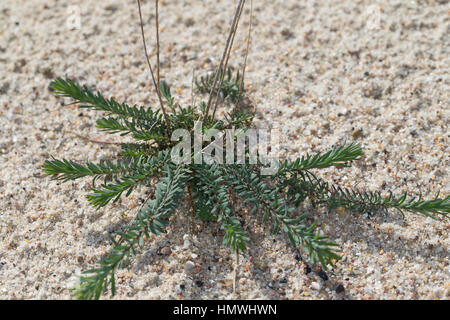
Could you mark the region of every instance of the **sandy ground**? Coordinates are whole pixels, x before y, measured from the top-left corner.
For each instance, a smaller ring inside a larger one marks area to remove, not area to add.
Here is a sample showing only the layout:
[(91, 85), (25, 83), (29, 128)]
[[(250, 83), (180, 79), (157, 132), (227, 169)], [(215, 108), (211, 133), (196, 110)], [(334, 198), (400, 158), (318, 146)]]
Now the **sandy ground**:
[[(257, 106), (259, 126), (278, 127), (283, 131), (284, 155), (292, 157), (308, 152), (321, 151), (345, 140), (361, 142), (366, 156), (351, 168), (325, 170), (321, 176), (337, 183), (373, 190), (418, 193), (431, 197), (439, 191), (446, 196), (450, 191), (448, 142), (450, 40), (449, 5), (447, 0), (411, 1), (297, 0), (255, 1), (255, 27), (247, 74), (249, 91)], [(118, 148), (113, 145), (98, 145), (79, 138), (77, 134), (108, 141), (121, 141), (118, 137), (99, 134), (95, 128), (96, 114), (68, 106), (49, 94), (48, 85), (56, 76), (69, 76), (120, 100), (157, 108), (144, 61), (135, 0), (73, 1), (80, 13), (80, 29), (69, 29), (71, 2), (50, 0), (0, 1), (0, 299), (68, 299), (80, 272), (89, 268), (111, 246), (106, 235), (131, 220), (142, 193), (97, 211), (89, 207), (85, 198), (90, 180), (61, 184), (42, 177), (40, 165), (52, 155), (58, 158), (99, 160), (113, 157)], [(241, 257), (240, 296), (232, 295), (231, 282), (233, 255), (221, 245), (222, 238), (215, 226), (199, 224), (197, 235), (189, 239), (183, 215), (176, 216), (168, 234), (152, 240), (133, 268), (119, 272), (117, 299), (344, 299), (446, 299), (450, 298), (449, 236), (450, 224), (412, 215), (403, 219), (396, 213), (369, 219), (358, 214), (332, 211), (315, 213), (322, 231), (343, 246), (343, 259), (327, 273), (330, 280), (325, 281), (313, 272), (306, 273), (304, 264), (282, 235), (266, 236), (271, 228), (255, 226), (252, 217), (244, 217), (254, 245)], [(217, 65), (233, 10), (232, 1), (161, 1), (162, 74), (172, 86), (178, 100), (186, 104), (191, 96), (192, 72), (204, 73)], [(232, 66), (242, 65), (248, 19), (246, 15), (232, 55)], [(146, 0), (143, 9), (147, 23), (154, 23), (153, 6)], [(184, 265), (189, 260), (195, 261), (200, 272), (186, 275)], [(147, 24), (148, 43), (153, 44), (153, 25)], [(158, 255), (162, 247), (170, 247), (172, 255)], [(345, 293), (336, 293), (337, 284), (344, 286)]]

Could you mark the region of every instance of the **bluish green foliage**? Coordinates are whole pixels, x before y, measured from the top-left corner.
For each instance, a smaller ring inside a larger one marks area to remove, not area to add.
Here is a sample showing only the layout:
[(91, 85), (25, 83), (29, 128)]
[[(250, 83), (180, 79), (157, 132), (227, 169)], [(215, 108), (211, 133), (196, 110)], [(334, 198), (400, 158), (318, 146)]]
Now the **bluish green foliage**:
[[(237, 103), (239, 100), (239, 91), (240, 83), (241, 79), (239, 71), (236, 72), (236, 76), (233, 76), (233, 72), (231, 68), (228, 68), (226, 72), (221, 72), (218, 81), (223, 81), (220, 90), (217, 89), (212, 93), (216, 95), (220, 94), (224, 100), (229, 99), (233, 103)], [(216, 74), (214, 71), (213, 73), (203, 76), (195, 80), (195, 84), (198, 91), (201, 93), (209, 94), (213, 85)]]
[[(121, 232), (111, 236), (112, 247), (108, 254), (98, 262), (99, 266), (84, 273), (73, 295), (82, 299), (97, 299), (108, 290), (115, 294), (115, 270), (129, 265), (151, 234), (157, 235), (165, 232), (171, 216), (183, 201), (192, 200), (192, 210), (199, 219), (213, 223), (218, 223), (224, 232), (223, 243), (233, 251), (245, 251), (250, 241), (245, 225), (239, 220), (235, 210), (234, 198), (239, 199), (251, 208), (250, 213), (263, 223), (271, 223), (273, 233), (284, 232), (289, 243), (295, 247), (301, 247), (309, 256), (312, 263), (319, 264), (326, 268), (340, 258), (338, 245), (320, 232), (310, 216), (297, 208), (308, 198), (314, 206), (343, 207), (350, 210), (373, 214), (393, 208), (403, 213), (407, 211), (435, 218), (447, 218), (450, 211), (449, 197), (426, 200), (407, 196), (395, 197), (390, 193), (384, 197), (378, 192), (368, 192), (347, 189), (331, 185), (317, 176), (315, 170), (336, 166), (348, 166), (352, 162), (360, 159), (362, 151), (358, 144), (352, 143), (335, 147), (326, 153), (302, 156), (292, 161), (288, 160), (281, 163), (277, 173), (272, 176), (264, 176), (260, 174), (261, 165), (230, 165), (204, 164), (174, 165), (170, 159), (170, 151), (173, 144), (168, 133), (177, 128), (193, 130), (194, 124), (202, 119), (206, 105), (203, 101), (196, 106), (183, 107), (176, 103), (166, 82), (160, 82), (161, 94), (172, 112), (168, 114), (168, 122), (163, 121), (161, 115), (146, 108), (121, 104), (70, 80), (58, 79), (50, 86), (56, 96), (71, 98), (83, 108), (89, 108), (107, 113), (96, 122), (99, 129), (111, 134), (131, 135), (137, 142), (122, 144), (117, 160), (97, 163), (52, 159), (43, 164), (44, 173), (54, 179), (64, 182), (89, 177), (95, 181), (103, 177), (103, 184), (92, 189), (92, 193), (87, 196), (89, 203), (97, 209), (131, 194), (138, 186), (147, 187), (157, 181), (153, 199), (149, 198), (137, 212), (134, 220)], [(236, 106), (223, 120), (207, 119), (203, 128), (249, 128), (255, 114), (240, 104), (239, 83), (239, 73), (235, 78), (229, 69), (219, 93), (228, 98)], [(202, 77), (197, 83), (198, 91), (210, 93), (214, 77)]]

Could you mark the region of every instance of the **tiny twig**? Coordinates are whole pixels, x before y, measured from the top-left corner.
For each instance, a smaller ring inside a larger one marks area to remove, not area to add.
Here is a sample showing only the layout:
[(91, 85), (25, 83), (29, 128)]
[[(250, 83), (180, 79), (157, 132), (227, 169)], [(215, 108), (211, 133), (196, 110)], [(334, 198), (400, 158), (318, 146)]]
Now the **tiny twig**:
[(194, 107), (195, 105), (195, 99), (194, 90), (195, 74), (195, 69), (193, 69), (192, 72), (191, 89), (191, 102)]
[(189, 231), (192, 236), (193, 234), (193, 227), (192, 227), (194, 220), (194, 210), (195, 212), (194, 205), (195, 207), (193, 199), (190, 185), (189, 184), (187, 188), (188, 194), (188, 199), (190, 207), (190, 220), (188, 217), (189, 223)]
[(101, 144), (122, 145), (121, 144), (123, 143), (119, 142), (112, 142), (104, 141), (94, 140), (87, 137), (79, 134), (75, 132), (67, 130), (66, 131), (66, 132), (74, 135), (81, 139), (94, 143)]
[(236, 259), (234, 267), (233, 278), (233, 293), (238, 294), (237, 288), (238, 278), (239, 259), (239, 249), (236, 249), (235, 256)]

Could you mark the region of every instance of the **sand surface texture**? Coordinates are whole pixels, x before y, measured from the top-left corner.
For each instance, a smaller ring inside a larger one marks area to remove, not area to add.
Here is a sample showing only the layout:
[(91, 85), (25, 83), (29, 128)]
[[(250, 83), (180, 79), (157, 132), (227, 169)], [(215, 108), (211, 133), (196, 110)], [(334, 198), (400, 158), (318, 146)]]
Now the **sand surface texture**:
[[(391, 1), (317, 0), (255, 1), (253, 44), (250, 51), (246, 83), (258, 111), (257, 126), (281, 128), (283, 155), (290, 157), (324, 150), (344, 141), (358, 141), (366, 155), (350, 168), (321, 170), (320, 176), (343, 186), (417, 195), (421, 190), (430, 199), (440, 190), (445, 197), (450, 191), (448, 176), (448, 141), (450, 41), (449, 2), (442, 0)], [(96, 260), (111, 247), (107, 234), (118, 230), (131, 219), (145, 195), (143, 190), (120, 202), (97, 211), (89, 206), (86, 197), (91, 181), (83, 180), (62, 184), (43, 177), (40, 166), (50, 157), (97, 161), (114, 157), (119, 148), (115, 145), (94, 143), (81, 139), (79, 135), (105, 141), (123, 141), (120, 137), (99, 133), (94, 126), (99, 113), (62, 105), (70, 101), (53, 97), (47, 88), (51, 80), (59, 76), (68, 76), (119, 100), (157, 108), (157, 101), (149, 80), (141, 44), (136, 1), (74, 1), (78, 6), (72, 9), (68, 1), (38, 0), (16, 1), (0, 0), (0, 299), (68, 299), (81, 271), (94, 267)], [(240, 260), (239, 296), (233, 295), (231, 283), (234, 256), (221, 245), (222, 235), (215, 225), (198, 223), (196, 235), (189, 237), (185, 217), (186, 207), (182, 206), (166, 235), (153, 238), (131, 269), (118, 272), (116, 299), (446, 299), (450, 297), (449, 223), (409, 214), (404, 218), (394, 212), (369, 219), (357, 213), (334, 211), (312, 211), (324, 233), (342, 246), (342, 260), (327, 272), (328, 280), (307, 268), (296, 250), (290, 247), (284, 235), (270, 235), (271, 226), (259, 226), (254, 219), (238, 208), (253, 243)], [(180, 103), (188, 103), (191, 96), (192, 72), (203, 74), (217, 66), (233, 11), (233, 1), (160, 1), (162, 73)], [(246, 11), (232, 54), (231, 66), (242, 66), (248, 16)], [(152, 2), (144, 1), (143, 8), (149, 45), (154, 59), (154, 8)], [(79, 10), (80, 29), (71, 29), (71, 18)]]

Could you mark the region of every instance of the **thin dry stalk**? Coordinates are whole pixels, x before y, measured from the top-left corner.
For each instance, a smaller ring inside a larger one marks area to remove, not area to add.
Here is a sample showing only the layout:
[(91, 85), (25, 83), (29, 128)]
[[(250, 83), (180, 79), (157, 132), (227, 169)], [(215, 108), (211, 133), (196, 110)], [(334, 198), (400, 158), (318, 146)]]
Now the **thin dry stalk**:
[(123, 143), (119, 142), (113, 142), (105, 141), (95, 140), (90, 138), (86, 136), (81, 135), (75, 132), (68, 130), (64, 131), (71, 134), (72, 134), (79, 138), (84, 140), (87, 141), (98, 144), (107, 144), (116, 145), (120, 145)]
[(237, 285), (238, 284), (238, 280), (239, 274), (238, 276), (239, 266), (239, 249), (236, 249), (235, 256), (235, 263), (233, 273), (233, 293), (235, 294), (239, 294)]
[(235, 29), (236, 22), (240, 14), (242, 4), (245, 3), (245, 0), (240, 0), (240, 1), (236, 9), (236, 11), (231, 27), (229, 35), (227, 39), (226, 44), (221, 61), (220, 62), (217, 72), (216, 72), (212, 88), (211, 89), (207, 105), (204, 116), (203, 117), (203, 124), (206, 119), (208, 115), (210, 107), (212, 102), (213, 94), (215, 91), (218, 80), (228, 53), (228, 49), (232, 40)]
[[(241, 15), (245, 4), (245, 0), (241, 0), (238, 5), (238, 14), (236, 18), (232, 27), (232, 36), (228, 50), (226, 54), (226, 59), (223, 68), (218, 72), (222, 73), (223, 71), (223, 75), (220, 79), (220, 82), (217, 91), (219, 93), (222, 87), (225, 75), (225, 71), (227, 68), (229, 59), (234, 41), (235, 36), (237, 31)], [(213, 120), (214, 119), (220, 97), (218, 93), (216, 99), (212, 116)]]
[(188, 197), (190, 209), (190, 215), (188, 215), (188, 219), (189, 231), (190, 235), (192, 235), (194, 234), (193, 225), (195, 217), (195, 206), (192, 194), (190, 185), (188, 185), (187, 189), (188, 193)]
[(244, 63), (242, 71), (242, 74), (239, 87), (238, 98), (238, 102), (240, 101), (243, 88), (244, 81), (248, 56), (249, 49), (251, 41), (251, 37), (253, 20), (253, 0), (251, 0), (250, 5), (250, 17), (248, 34), (246, 51), (245, 54)]
[[(225, 62), (224, 66), (224, 70), (226, 70), (231, 52), (235, 37), (238, 27), (239, 22), (242, 14), (243, 8), (245, 4), (245, 0), (241, 1), (240, 0), (239, 6), (240, 4), (239, 14), (236, 20), (234, 27), (233, 35), (232, 37), (230, 46), (229, 46)], [(222, 86), (219, 86), (219, 91), (221, 87)]]
[(194, 92), (195, 75), (195, 69), (192, 70), (191, 88), (191, 102), (194, 107), (196, 104)]
[(150, 72), (153, 83), (155, 88), (157, 92), (157, 94), (163, 114), (167, 127), (170, 136), (170, 125), (161, 95), (159, 88), (159, 86), (156, 82), (152, 66), (149, 58), (145, 37), (143, 22), (140, 0), (137, 0), (139, 11), (140, 23), (144, 49), (147, 62)]
[(155, 21), (156, 29), (156, 39), (157, 45), (156, 45), (157, 65), (157, 80), (158, 90), (160, 93), (160, 49), (159, 30), (159, 0), (156, 0), (155, 11), (156, 11), (155, 16), (156, 14), (156, 23)]

